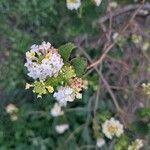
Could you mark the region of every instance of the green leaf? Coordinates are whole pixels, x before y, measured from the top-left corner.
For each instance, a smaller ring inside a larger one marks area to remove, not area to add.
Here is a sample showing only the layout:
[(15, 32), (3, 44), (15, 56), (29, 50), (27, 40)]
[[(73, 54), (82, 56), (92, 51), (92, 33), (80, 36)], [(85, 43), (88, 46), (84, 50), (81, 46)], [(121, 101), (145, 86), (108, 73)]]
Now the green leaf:
[(150, 117), (150, 107), (143, 107), (145, 108), (140, 108), (136, 110), (136, 113), (138, 116), (143, 118), (144, 117)]
[(130, 128), (133, 132), (143, 135), (147, 135), (148, 133), (148, 129), (149, 131), (148, 126), (148, 124), (144, 122), (141, 121), (137, 121), (133, 123)]
[(125, 150), (128, 145), (128, 137), (126, 135), (122, 135), (120, 138), (119, 137), (115, 143), (115, 150)]
[(58, 86), (60, 83), (65, 81), (65, 82), (69, 80), (71, 78), (76, 76), (74, 68), (69, 64), (65, 64), (62, 69), (58, 76), (56, 77), (48, 77), (48, 79), (46, 81), (46, 85), (49, 86), (50, 85), (54, 87)]
[(63, 45), (58, 48), (60, 54), (64, 61), (68, 61), (68, 60), (73, 49), (77, 48), (76, 47), (73, 43), (68, 43), (64, 45)]
[(87, 62), (84, 58), (78, 57), (73, 59), (72, 58), (71, 64), (73, 65), (77, 76), (82, 76), (84, 73), (87, 66)]

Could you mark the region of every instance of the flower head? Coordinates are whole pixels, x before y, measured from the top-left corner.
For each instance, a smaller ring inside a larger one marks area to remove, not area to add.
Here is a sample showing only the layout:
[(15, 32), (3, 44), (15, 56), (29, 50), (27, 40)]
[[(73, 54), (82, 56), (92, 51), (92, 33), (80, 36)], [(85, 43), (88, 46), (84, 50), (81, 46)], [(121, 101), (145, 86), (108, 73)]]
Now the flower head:
[(81, 4), (81, 0), (66, 0), (67, 8), (71, 10), (75, 9), (76, 10), (79, 8)]
[(105, 140), (102, 138), (98, 138), (97, 140), (97, 144), (96, 142), (97, 147), (101, 148), (105, 143)]
[(137, 139), (133, 142), (131, 143), (133, 144), (129, 145), (128, 150), (140, 150), (143, 146), (143, 141), (139, 139)]
[(18, 118), (19, 117), (15, 114), (14, 114), (10, 116), (10, 118), (12, 121), (16, 121)]
[(96, 6), (100, 6), (100, 5), (102, 1), (103, 0), (94, 0), (94, 1), (96, 5)]
[(142, 84), (143, 90), (143, 91), (146, 95), (150, 95), (150, 83), (145, 84), (145, 83)]
[(137, 34), (133, 34), (132, 37), (132, 41), (136, 44), (140, 44), (142, 41), (142, 36), (141, 36)]
[(6, 106), (6, 112), (9, 114), (13, 114), (18, 112), (18, 108), (13, 104), (10, 104)]
[(114, 1), (113, 1), (109, 3), (109, 7), (115, 9), (118, 5), (118, 3)]
[(114, 136), (120, 137), (120, 136), (124, 131), (123, 130), (123, 126), (119, 121), (114, 119), (114, 118), (109, 119), (111, 120), (107, 120), (103, 123), (102, 128), (103, 132), (107, 138), (112, 139), (113, 135)]
[(145, 41), (142, 46), (142, 50), (145, 51), (147, 51), (150, 47), (150, 43), (147, 41)]
[(64, 65), (63, 60), (58, 52), (58, 50), (52, 47), (50, 43), (48, 42), (44, 42), (40, 45), (32, 45), (30, 51), (26, 52), (26, 61), (25, 66), (26, 66), (29, 73), (28, 72), (28, 76), (29, 76), (36, 80), (37, 79), (43, 80), (47, 78), (45, 77), (51, 76), (49, 77), (56, 76), (57, 76), (63, 65)]
[(28, 83), (26, 83), (25, 89), (29, 89), (29, 88), (33, 87), (33, 85)]
[(54, 117), (60, 116), (64, 114), (65, 113), (61, 110), (61, 106), (57, 103), (56, 102), (51, 110), (51, 115)]
[(74, 101), (75, 97), (75, 95), (74, 91), (71, 87), (67, 86), (64, 86), (66, 87), (60, 86), (62, 87), (58, 87), (58, 92), (55, 92), (53, 96), (54, 96), (61, 106), (66, 106), (67, 102), (69, 101), (70, 102)]
[(80, 79), (82, 78), (75, 77), (73, 79), (72, 77), (69, 81), (69, 84), (71, 88), (72, 88), (77, 92), (83, 91), (82, 90), (84, 87), (86, 90), (87, 86), (87, 81)]
[(56, 125), (55, 129), (57, 133), (61, 134), (65, 132), (69, 127), (69, 125), (67, 124), (62, 124), (60, 125)]
[(18, 109), (14, 104), (11, 104), (7, 105), (5, 109), (6, 109), (6, 112), (10, 115), (10, 119), (13, 121), (16, 121), (18, 118), (17, 114), (18, 110)]

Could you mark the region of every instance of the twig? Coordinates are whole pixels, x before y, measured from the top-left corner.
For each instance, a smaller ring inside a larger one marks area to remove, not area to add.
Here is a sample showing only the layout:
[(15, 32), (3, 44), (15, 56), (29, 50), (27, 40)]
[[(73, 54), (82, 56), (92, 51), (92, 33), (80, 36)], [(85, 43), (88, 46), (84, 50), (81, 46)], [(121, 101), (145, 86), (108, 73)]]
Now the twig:
[[(113, 12), (112, 12), (111, 16), (114, 17), (118, 16), (127, 12), (136, 10), (137, 9), (142, 5), (139, 4), (133, 4), (135, 5), (130, 5), (120, 8), (117, 9)], [(104, 17), (100, 18), (98, 22), (99, 22), (99, 24), (106, 22), (109, 18), (109, 14), (105, 15)], [(147, 3), (143, 5), (143, 9), (145, 9), (150, 10), (150, 3)]]
[[(121, 109), (118, 103), (116, 98), (115, 97), (115, 96), (112, 91), (108, 83), (103, 76), (101, 72), (100, 73), (96, 66), (93, 66), (93, 67), (96, 71), (98, 75), (99, 75), (103, 82), (110, 95), (111, 96), (115, 106), (116, 106), (117, 112), (120, 112), (121, 110)], [(90, 56), (80, 47), (79, 48), (87, 58), (89, 61), (90, 62), (92, 62), (92, 60)]]
[(89, 69), (99, 64), (101, 64), (101, 63), (106, 56), (109, 51), (114, 47), (115, 43), (113, 43), (107, 47), (101, 57), (96, 61), (87, 67), (87, 69)]
[[(99, 64), (101, 64), (104, 59), (109, 51), (114, 47), (118, 40), (118, 38), (114, 41), (105, 49), (105, 46), (103, 50), (105, 52), (102, 54), (103, 55), (99, 57), (98, 60), (97, 60), (87, 67), (87, 69), (89, 69)], [(143, 6), (144, 5), (139, 5), (139, 6), (134, 13), (130, 19), (128, 23), (129, 24), (125, 24), (127, 25), (119, 32), (120, 34), (125, 32), (129, 26), (130, 24), (134, 19), (139, 11)]]

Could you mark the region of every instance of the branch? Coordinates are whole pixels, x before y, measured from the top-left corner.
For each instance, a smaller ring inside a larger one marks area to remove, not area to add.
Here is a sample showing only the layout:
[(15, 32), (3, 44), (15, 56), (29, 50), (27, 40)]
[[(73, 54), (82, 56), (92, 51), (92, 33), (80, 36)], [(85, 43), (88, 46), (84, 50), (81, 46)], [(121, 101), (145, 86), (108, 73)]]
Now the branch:
[[(105, 48), (105, 46), (103, 51), (105, 52), (102, 54), (103, 55), (99, 57), (98, 60), (97, 60), (88, 66), (87, 69), (89, 69), (99, 64), (101, 64), (104, 59), (109, 51), (114, 47), (117, 42), (119, 38), (118, 38), (114, 41), (108, 46)], [(128, 28), (130, 24), (134, 19), (141, 8), (143, 8), (144, 5), (137, 5), (139, 6), (135, 11), (129, 21), (126, 25), (119, 33), (119, 35), (120, 35), (125, 32)]]
[[(113, 12), (112, 12), (111, 16), (114, 17), (115, 17), (128, 12), (131, 11), (133, 11), (137, 9), (142, 5), (138, 4), (133, 4), (135, 5), (130, 5), (120, 8), (117, 9)], [(99, 19), (98, 23), (100, 24), (106, 22), (108, 19), (109, 21), (109, 14), (106, 15)], [(143, 9), (146, 9), (150, 11), (150, 3), (145, 3), (147, 4), (143, 4)]]

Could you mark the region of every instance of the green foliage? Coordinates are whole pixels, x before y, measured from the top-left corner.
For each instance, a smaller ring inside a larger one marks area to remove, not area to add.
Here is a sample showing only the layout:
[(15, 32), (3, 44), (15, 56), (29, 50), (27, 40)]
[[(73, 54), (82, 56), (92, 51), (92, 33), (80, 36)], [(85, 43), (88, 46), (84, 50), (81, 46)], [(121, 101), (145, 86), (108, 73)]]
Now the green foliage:
[(137, 121), (133, 123), (130, 128), (134, 133), (137, 133), (143, 135), (147, 135), (148, 131), (149, 131), (148, 124), (144, 122), (140, 121)]
[(78, 58), (75, 58), (71, 60), (71, 64), (74, 66), (76, 74), (78, 75), (76, 76), (82, 76), (84, 73), (87, 66), (87, 63), (85, 59), (80, 57), (76, 57)]
[(46, 81), (46, 85), (50, 85), (54, 87), (56, 87), (61, 84), (61, 82), (67, 81), (71, 78), (76, 76), (75, 71), (75, 70), (71, 65), (67, 64), (65, 65), (64, 65), (61, 71), (57, 77), (48, 77), (48, 79)]
[(143, 108), (138, 108), (136, 111), (136, 113), (138, 116), (143, 118), (144, 117), (150, 117), (150, 107), (145, 107)]
[(126, 150), (126, 149), (128, 146), (129, 145), (128, 138), (126, 135), (122, 135), (121, 137), (116, 140), (114, 148), (116, 149), (114, 150)]
[(66, 43), (68, 44), (63, 45), (58, 48), (60, 54), (64, 61), (68, 61), (68, 60), (73, 49), (76, 48), (74, 44), (72, 43)]
[(99, 117), (98, 115), (99, 120), (103, 122), (108, 119), (111, 118), (111, 113), (109, 111), (105, 110), (104, 109), (101, 113), (100, 111)]
[[(0, 119), (0, 150), (73, 150), (80, 149), (83, 145), (85, 150), (92, 149), (85, 146), (91, 146), (95, 149), (96, 139), (93, 135), (92, 120), (93, 122), (93, 111), (96, 97), (91, 97), (97, 88), (99, 86), (101, 86), (101, 97), (98, 98), (99, 102), (96, 114), (99, 127), (107, 119), (109, 119), (116, 110), (110, 100), (110, 96), (104, 88), (103, 83), (99, 85), (98, 78), (94, 72), (88, 79), (90, 81), (88, 90), (84, 92), (82, 100), (78, 100), (73, 103), (69, 103), (68, 108), (66, 108), (64, 117), (54, 118), (50, 115), (50, 111), (56, 101), (52, 98), (51, 94), (43, 96), (42, 100), (38, 99), (29, 90), (25, 92), (25, 81), (32, 82), (26, 75), (26, 71), (24, 68), (25, 56), (25, 52), (29, 50), (29, 46), (45, 40), (50, 42), (55, 48), (69, 41), (75, 41), (77, 37), (84, 35), (91, 38), (99, 36), (99, 26), (97, 26), (97, 22), (101, 16), (105, 14), (108, 0), (103, 0), (101, 5), (97, 8), (91, 0), (82, 1), (83, 3), (81, 9), (75, 11), (71, 11), (66, 8), (66, 0), (20, 0), (12, 1), (0, 0), (0, 81)], [(61, 74), (54, 79), (50, 78), (46, 81), (46, 86), (50, 85), (55, 86), (60, 85), (63, 80), (67, 81), (76, 74), (80, 76), (84, 73), (86, 66), (86, 61), (80, 57), (72, 60), (73, 69), (67, 63), (71, 52), (75, 47), (72, 43), (68, 43), (59, 48), (59, 50), (63, 58), (66, 62)], [(116, 139), (112, 142), (105, 139), (108, 146), (114, 144), (116, 150), (123, 150), (127, 148), (129, 142), (140, 135), (144, 138), (146, 135), (149, 142), (150, 136), (147, 136), (150, 131), (150, 126), (148, 122), (149, 116), (149, 108), (141, 108), (136, 111), (139, 117), (138, 119), (143, 120), (130, 127), (128, 131), (132, 138), (128, 137), (128, 139), (125, 134), (120, 138)], [(124, 44), (129, 47), (127, 39), (121, 38), (116, 47), (109, 52), (109, 55), (114, 58), (120, 60), (124, 54), (124, 48), (120, 47)], [(12, 122), (10, 115), (6, 113), (5, 107), (10, 103), (15, 104), (19, 110), (18, 115), (18, 120)], [(55, 130), (55, 125), (61, 123), (69, 123), (70, 129), (61, 135), (57, 134)], [(96, 58), (101, 52), (95, 48), (85, 48), (85, 50), (92, 58)], [(40, 85), (36, 85), (35, 91), (45, 91), (45, 87)], [(126, 3), (132, 0), (116, 0), (120, 3)], [(118, 101), (120, 96), (118, 91), (114, 89)], [(102, 71), (104, 74), (107, 70), (104, 64)], [(115, 81), (113, 77), (112, 82), (110, 78), (108, 83), (114, 83)], [(105, 145), (102, 149), (107, 150), (110, 148)], [(130, 83), (132, 79), (125, 78), (124, 80), (129, 80)], [(146, 148), (150, 149), (148, 143)], [(100, 131), (96, 135), (101, 135)], [(73, 53), (72, 57), (76, 57)], [(137, 62), (139, 61), (137, 56)]]

